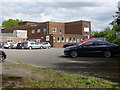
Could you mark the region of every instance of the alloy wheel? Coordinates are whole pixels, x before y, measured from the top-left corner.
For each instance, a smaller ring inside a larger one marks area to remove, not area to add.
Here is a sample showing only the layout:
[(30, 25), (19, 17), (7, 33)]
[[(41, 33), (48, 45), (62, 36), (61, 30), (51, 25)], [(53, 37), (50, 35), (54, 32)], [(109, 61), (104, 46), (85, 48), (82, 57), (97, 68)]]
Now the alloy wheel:
[(109, 51), (105, 51), (104, 54), (105, 57), (109, 58), (111, 56), (111, 52)]
[(77, 51), (72, 51), (71, 53), (71, 57), (75, 58), (75, 57), (79, 56), (78, 55)]

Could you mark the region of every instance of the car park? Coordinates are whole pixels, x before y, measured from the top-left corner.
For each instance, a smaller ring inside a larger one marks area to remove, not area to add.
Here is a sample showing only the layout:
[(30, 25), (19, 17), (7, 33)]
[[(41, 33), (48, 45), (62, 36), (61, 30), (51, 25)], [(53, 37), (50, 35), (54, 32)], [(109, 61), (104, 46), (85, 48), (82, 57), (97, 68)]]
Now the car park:
[(15, 49), (16, 48), (18, 43), (14, 42), (10, 44), (10, 48), (14, 48)]
[(75, 43), (68, 43), (64, 45), (63, 48), (65, 48), (71, 46), (75, 46), (77, 44)]
[(10, 50), (10, 47), (11, 43), (14, 43), (12, 42), (9, 42), (5, 43), (3, 47), (5, 48), (9, 48)]
[(51, 47), (50, 43), (48, 42), (42, 42), (44, 43), (40, 43), (40, 49), (46, 48), (50, 49)]
[(105, 57), (109, 57), (114, 54), (120, 53), (120, 47), (118, 45), (103, 41), (98, 40), (96, 41), (86, 42), (81, 44), (78, 46), (74, 46), (65, 48), (64, 51), (64, 55), (70, 56), (74, 58), (78, 56), (79, 55), (85, 54), (85, 55), (89, 54), (87, 55), (92, 54), (99, 54), (97, 55), (101, 54), (105, 56)]
[(6, 55), (4, 51), (0, 50), (0, 62), (4, 62), (5, 58), (6, 60)]
[(33, 49), (36, 48), (40, 48), (41, 46), (41, 44), (33, 41), (27, 41), (29, 42), (25, 42), (24, 47), (25, 48)]

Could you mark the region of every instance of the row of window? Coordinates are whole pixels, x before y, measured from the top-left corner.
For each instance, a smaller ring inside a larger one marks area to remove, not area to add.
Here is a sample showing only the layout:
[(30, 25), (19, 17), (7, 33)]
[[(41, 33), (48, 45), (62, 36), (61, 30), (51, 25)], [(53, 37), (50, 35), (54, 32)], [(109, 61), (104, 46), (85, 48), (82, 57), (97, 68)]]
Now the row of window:
[[(47, 31), (46, 27), (45, 29), (44, 27), (43, 32), (46, 33)], [(41, 31), (41, 29), (37, 29), (37, 33), (40, 33)], [(31, 33), (34, 34), (35, 32), (35, 30), (32, 30)]]
[[(57, 32), (57, 28), (53, 28), (52, 31), (53, 33)], [(47, 31), (46, 27), (45, 29), (44, 27), (43, 32), (46, 33)], [(41, 29), (37, 29), (37, 33), (40, 33), (41, 31)], [(36, 33), (35, 30), (32, 30), (31, 32), (32, 34)], [(60, 28), (59, 33), (60, 34), (62, 34), (62, 30)]]
[[(57, 37), (57, 42), (65, 42), (65, 39), (67, 43), (68, 42), (72, 42), (70, 43), (75, 42), (76, 44), (76, 38), (73, 38), (69, 37), (71, 38), (66, 37), (66, 40), (64, 37), (59, 38), (61, 37)], [(83, 39), (78, 38), (77, 37), (77, 42), (79, 42)]]

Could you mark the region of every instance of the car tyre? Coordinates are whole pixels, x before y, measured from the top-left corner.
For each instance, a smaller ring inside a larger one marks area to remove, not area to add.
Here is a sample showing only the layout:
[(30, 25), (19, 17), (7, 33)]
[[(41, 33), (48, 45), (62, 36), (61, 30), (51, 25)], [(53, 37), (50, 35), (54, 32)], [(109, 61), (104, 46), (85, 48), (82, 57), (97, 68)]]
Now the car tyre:
[(29, 49), (31, 50), (32, 48), (30, 45)]
[(105, 57), (109, 58), (111, 56), (111, 52), (109, 51), (105, 51), (104, 54)]
[(50, 47), (47, 48), (50, 49)]
[(9, 49), (11, 49), (10, 45), (8, 48)]
[(0, 63), (3, 63), (5, 58), (4, 57), (2, 54), (0, 57)]
[(43, 46), (41, 46), (40, 49), (43, 49)]
[(78, 56), (78, 52), (76, 51), (71, 51), (71, 57), (76, 58)]

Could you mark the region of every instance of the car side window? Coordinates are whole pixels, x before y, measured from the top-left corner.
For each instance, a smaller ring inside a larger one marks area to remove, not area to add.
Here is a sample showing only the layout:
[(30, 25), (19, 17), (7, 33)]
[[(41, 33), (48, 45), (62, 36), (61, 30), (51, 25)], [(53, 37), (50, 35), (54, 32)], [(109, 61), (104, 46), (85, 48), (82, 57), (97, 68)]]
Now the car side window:
[(32, 45), (34, 45), (34, 43), (29, 43)]
[(39, 45), (39, 43), (34, 43), (37, 45)]

